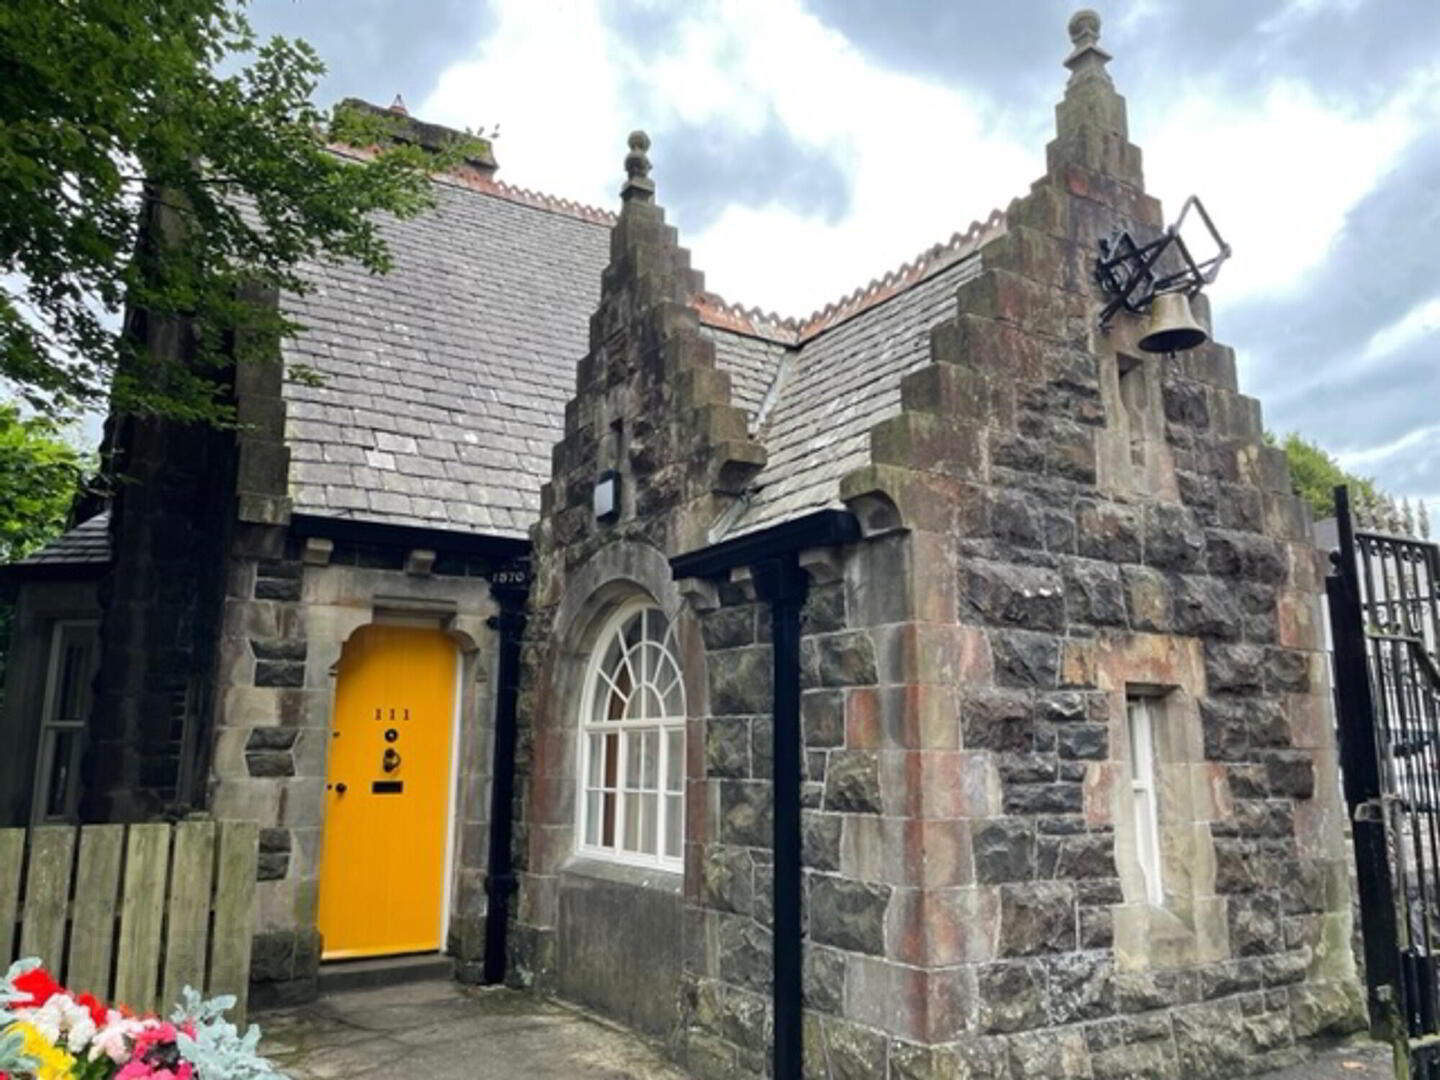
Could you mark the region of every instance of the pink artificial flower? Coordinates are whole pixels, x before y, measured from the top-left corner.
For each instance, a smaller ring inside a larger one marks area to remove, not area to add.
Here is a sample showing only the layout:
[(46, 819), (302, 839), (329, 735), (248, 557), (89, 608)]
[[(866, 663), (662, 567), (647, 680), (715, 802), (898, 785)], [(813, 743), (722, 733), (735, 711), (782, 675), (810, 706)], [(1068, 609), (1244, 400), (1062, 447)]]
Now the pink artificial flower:
[(147, 1020), (139, 1031), (134, 1033), (131, 1060), (115, 1074), (114, 1080), (193, 1080), (193, 1070), (191, 1063), (181, 1060), (175, 1047), (177, 1032), (172, 1023)]

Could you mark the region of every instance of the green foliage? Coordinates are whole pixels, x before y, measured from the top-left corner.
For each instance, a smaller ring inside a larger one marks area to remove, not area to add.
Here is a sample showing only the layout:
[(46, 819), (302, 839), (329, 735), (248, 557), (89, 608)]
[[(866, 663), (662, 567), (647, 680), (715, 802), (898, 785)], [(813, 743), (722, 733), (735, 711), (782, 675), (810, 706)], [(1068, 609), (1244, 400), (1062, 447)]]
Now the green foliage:
[[(333, 143), (372, 147), (387, 144), (384, 118), (349, 110), (318, 110), (310, 100), (324, 65), (306, 43), (278, 38), (259, 44), (244, 16), (245, 0), (8, 0), (0, 6), (0, 309), (0, 374), (17, 387), (32, 407), (55, 416), (104, 405), (182, 419), (223, 422), (230, 418), (221, 376), (234, 349), (261, 348), (297, 328), (270, 305), (255, 302), (243, 288), (305, 292), (304, 265), (319, 260), (347, 260), (381, 273), (391, 264), (376, 221), (380, 211), (410, 217), (429, 205), (428, 170), (447, 168), (475, 144), (461, 139), (442, 153), (392, 141), (384, 151), (344, 159), (326, 150)], [(181, 358), (151, 345), (177, 324), (188, 328)], [(123, 333), (114, 328), (126, 302), (134, 313)]]
[[(1279, 443), (1285, 453), (1289, 466), (1294, 493), (1308, 503), (1316, 520), (1332, 517), (1335, 513), (1333, 493), (1335, 486), (1344, 484), (1350, 486), (1353, 501), (1372, 503), (1385, 495), (1377, 487), (1373, 479), (1348, 472), (1328, 453), (1296, 432), (1289, 432)], [(1273, 435), (1267, 433), (1267, 440), (1273, 445), (1277, 441)]]
[(42, 415), (23, 419), (18, 406), (0, 402), (0, 565), (22, 558), (62, 532), (71, 504), (83, 485), (91, 461), (62, 438), (55, 423)]

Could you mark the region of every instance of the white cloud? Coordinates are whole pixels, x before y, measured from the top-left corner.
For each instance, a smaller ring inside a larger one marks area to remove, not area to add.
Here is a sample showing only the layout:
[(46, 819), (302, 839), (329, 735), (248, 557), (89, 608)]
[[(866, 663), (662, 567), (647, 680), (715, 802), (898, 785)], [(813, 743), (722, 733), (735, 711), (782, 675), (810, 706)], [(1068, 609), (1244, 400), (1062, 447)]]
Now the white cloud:
[[(838, 221), (778, 199), (766, 205), (732, 203), (702, 230), (677, 222), (709, 287), (729, 299), (799, 316), (839, 297), (1023, 194), (1043, 170), (1051, 117), (1007, 110), (1006, 103), (876, 63), (795, 0), (647, 0), (669, 18), (666, 41), (643, 57), (606, 22), (602, 0), (496, 0), (494, 28), (469, 61), (450, 67), (417, 114), (446, 124), (502, 121), (501, 175), (512, 182), (615, 208), (626, 132), (637, 126), (652, 131), (660, 202), (674, 206), (665, 177), (666, 130), (678, 127), (757, 136), (777, 123), (791, 140), (836, 162), (850, 181), (848, 208)], [(1294, 296), (1324, 262), (1351, 211), (1440, 115), (1440, 66), (1392, 74), (1391, 92), (1362, 105), (1284, 78), (1256, 87), (1242, 102), (1218, 77), (1181, 71), (1119, 89), (1131, 97), (1131, 138), (1144, 148), (1150, 190), (1164, 198), (1172, 218), (1186, 194), (1200, 193), (1235, 252), (1212, 291), (1222, 326), (1225, 308), (1243, 299)], [(1285, 49), (1299, 22), (1353, 7), (1355, 0), (1295, 0), (1246, 44), (1259, 55)], [(1438, 300), (1377, 334), (1369, 347), (1375, 357), (1434, 331)], [(1136, 0), (1114, 23), (1117, 39), (1132, 39), (1161, 6), (1157, 0)], [(1397, 453), (1377, 447), (1375, 470), (1398, 478)], [(1428, 438), (1403, 452), (1424, 455), (1440, 449)], [(1053, 71), (1055, 98), (1063, 92), (1065, 73)], [(1242, 348), (1242, 372), (1259, 359)], [(766, 160), (748, 165), (763, 174)]]
[[(496, 115), (502, 117), (501, 175), (513, 182), (614, 206), (626, 131), (638, 125), (652, 130), (660, 201), (665, 203), (663, 130), (668, 124), (718, 125), (752, 135), (774, 119), (800, 144), (824, 150), (840, 161), (852, 185), (849, 211), (836, 222), (781, 206), (731, 207), (705, 230), (682, 235), (710, 288), (733, 300), (802, 315), (881, 274), (1007, 203), (1043, 171), (1043, 144), (1009, 134), (993, 104), (925, 80), (876, 66), (794, 0), (707, 0), (690, 4), (663, 56), (644, 65), (605, 25), (594, 2), (553, 5), (501, 0), (494, 33), (478, 46), (476, 58), (448, 69), (417, 114), (450, 125)], [(563, 14), (567, 33), (556, 36), (552, 25)]]
[(1414, 307), (1398, 320), (1375, 333), (1367, 342), (1362, 358), (1362, 362), (1369, 363), (1380, 360), (1440, 331), (1440, 295)]
[(1423, 126), (1412, 94), (1399, 93), (1373, 114), (1362, 114), (1324, 101), (1302, 83), (1277, 81), (1265, 94), (1257, 108), (1241, 112), (1230, 98), (1204, 83), (1188, 85), (1181, 96), (1145, 110), (1145, 127), (1136, 140), (1145, 146), (1149, 188), (1166, 199), (1167, 211), (1173, 214), (1187, 194), (1199, 193), (1235, 253), (1212, 290), (1217, 302), (1292, 291), (1302, 285), (1305, 273), (1319, 265), (1342, 228), (1348, 211), (1367, 194)]

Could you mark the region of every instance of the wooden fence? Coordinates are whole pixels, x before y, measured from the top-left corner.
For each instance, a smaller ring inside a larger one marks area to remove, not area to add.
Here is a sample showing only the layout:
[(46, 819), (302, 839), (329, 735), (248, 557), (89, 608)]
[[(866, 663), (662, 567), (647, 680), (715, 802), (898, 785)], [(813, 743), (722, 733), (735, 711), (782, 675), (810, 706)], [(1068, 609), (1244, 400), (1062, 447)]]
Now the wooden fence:
[(236, 1021), (244, 1017), (254, 919), (258, 829), (253, 823), (189, 821), (176, 824), (45, 826), (29, 829), (0, 829), (0, 959), (37, 956), (63, 985), (141, 1010), (168, 1013), (187, 984), (209, 995), (225, 993), (237, 995)]

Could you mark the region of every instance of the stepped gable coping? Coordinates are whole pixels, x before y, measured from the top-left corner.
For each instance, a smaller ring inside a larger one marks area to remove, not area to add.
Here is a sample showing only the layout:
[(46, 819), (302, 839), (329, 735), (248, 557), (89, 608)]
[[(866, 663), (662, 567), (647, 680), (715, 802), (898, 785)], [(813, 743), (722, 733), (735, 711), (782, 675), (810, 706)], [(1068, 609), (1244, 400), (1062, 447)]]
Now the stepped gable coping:
[[(521, 187), (475, 173), (455, 171), (434, 174), (432, 180), (498, 197), (510, 202), (564, 215), (595, 224), (613, 227), (619, 218), (615, 213), (565, 198)], [(372, 160), (379, 152), (379, 147), (357, 147), (341, 144), (331, 144), (328, 149), (341, 156), (361, 160)]]
[(974, 220), (964, 233), (955, 233), (945, 242), (936, 244), (906, 263), (801, 319), (783, 317), (773, 312), (729, 302), (716, 294), (707, 292), (692, 296), (691, 305), (704, 323), (713, 327), (794, 346), (799, 345), (950, 267), (1005, 231), (1007, 215), (997, 208), (982, 222)]

